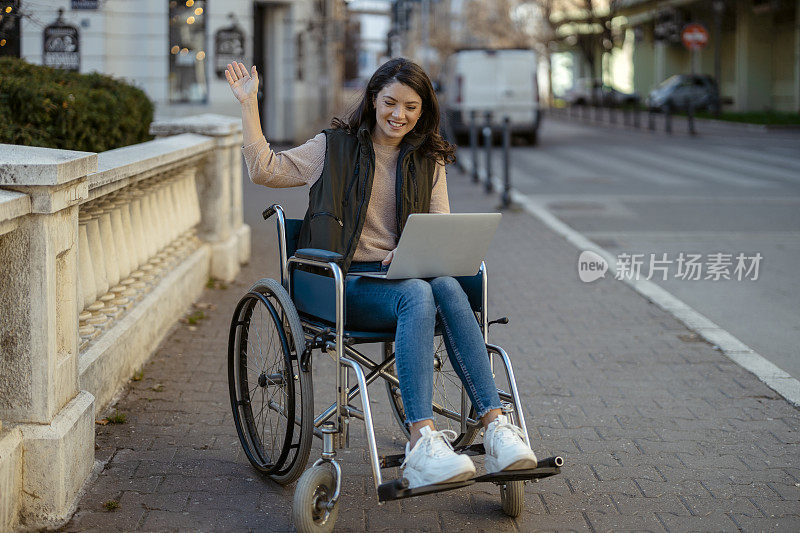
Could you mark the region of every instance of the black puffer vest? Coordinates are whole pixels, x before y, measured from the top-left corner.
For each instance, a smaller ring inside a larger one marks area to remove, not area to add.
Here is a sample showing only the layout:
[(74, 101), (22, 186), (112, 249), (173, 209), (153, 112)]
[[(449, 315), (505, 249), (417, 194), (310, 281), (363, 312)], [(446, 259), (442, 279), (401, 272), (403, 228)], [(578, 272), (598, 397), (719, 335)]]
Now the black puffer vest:
[[(374, 177), (375, 157), (370, 132), (366, 126), (362, 126), (356, 136), (341, 129), (326, 129), (326, 153), (322, 174), (309, 191), (309, 206), (301, 227), (297, 248), (315, 248), (337, 252), (344, 257), (341, 267), (345, 273), (349, 269), (365, 220)], [(425, 136), (409, 133), (403, 139), (397, 161), (396, 181), (397, 235), (401, 234), (407, 217), (413, 213), (425, 213), (429, 212), (435, 165), (434, 161), (420, 154), (419, 148)]]

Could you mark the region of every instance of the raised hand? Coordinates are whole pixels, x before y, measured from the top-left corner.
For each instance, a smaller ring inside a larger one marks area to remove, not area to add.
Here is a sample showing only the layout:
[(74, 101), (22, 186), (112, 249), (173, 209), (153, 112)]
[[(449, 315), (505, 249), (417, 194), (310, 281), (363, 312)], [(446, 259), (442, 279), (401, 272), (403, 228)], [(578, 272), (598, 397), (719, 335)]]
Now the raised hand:
[(244, 103), (249, 100), (255, 100), (258, 90), (259, 78), (254, 64), (249, 74), (244, 63), (228, 63), (225, 73), (226, 78), (234, 95), (240, 103)]

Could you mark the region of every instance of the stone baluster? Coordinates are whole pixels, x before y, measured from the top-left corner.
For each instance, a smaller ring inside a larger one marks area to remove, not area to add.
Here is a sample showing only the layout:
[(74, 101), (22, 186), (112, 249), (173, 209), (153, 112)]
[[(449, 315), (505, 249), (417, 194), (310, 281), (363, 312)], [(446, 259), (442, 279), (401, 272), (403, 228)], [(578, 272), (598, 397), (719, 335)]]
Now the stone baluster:
[(131, 276), (136, 280), (132, 286), (137, 292), (139, 298), (143, 295), (150, 275), (146, 272), (147, 268), (148, 252), (148, 245), (143, 217), (143, 199), (144, 193), (137, 187), (128, 187), (128, 194), (130, 199), (132, 230), (134, 238), (134, 245), (136, 252), (136, 266)]
[(170, 194), (174, 208), (174, 217), (175, 225), (172, 235), (172, 244), (174, 257), (179, 261), (185, 256), (186, 248), (185, 233), (188, 228), (187, 225), (186, 208), (185, 204), (186, 200), (181, 193), (181, 188), (182, 182), (185, 178), (185, 171), (176, 174), (172, 179), (169, 186)]
[(191, 172), (186, 181), (186, 194), (189, 201), (187, 202), (190, 212), (190, 225), (192, 228), (192, 232), (195, 232), (194, 228), (201, 220), (201, 215), (199, 203), (199, 195), (197, 191), (197, 180), (195, 174)]
[(107, 203), (112, 210), (112, 226), (116, 249), (116, 255), (120, 276), (119, 284), (111, 290), (118, 296), (117, 304), (124, 308), (128, 307), (132, 304), (135, 293), (130, 286), (135, 281), (130, 276), (133, 260), (132, 253), (130, 216), (127, 203), (121, 195), (120, 190), (106, 196)]
[(151, 212), (154, 222), (156, 242), (156, 254), (151, 258), (151, 262), (156, 265), (159, 271), (159, 275), (164, 275), (167, 265), (167, 259), (166, 246), (168, 243), (166, 235), (168, 225), (165, 211), (167, 207), (164, 202), (163, 193), (163, 184), (161, 179), (155, 183), (150, 187)]
[(176, 178), (174, 175), (164, 180), (162, 187), (162, 200), (165, 207), (165, 218), (167, 226), (165, 233), (165, 239), (167, 243), (165, 250), (167, 257), (168, 264), (170, 267), (177, 263), (179, 259), (177, 254), (178, 250), (176, 239), (178, 235), (180, 221), (178, 216), (179, 202), (173, 192), (174, 185)]
[(102, 312), (112, 319), (116, 318), (121, 312), (116, 293), (112, 290), (117, 287), (120, 279), (119, 268), (116, 257), (116, 248), (112, 224), (111, 209), (107, 202), (102, 200), (97, 202), (95, 207), (99, 213), (98, 218), (105, 270), (108, 287), (105, 293), (98, 298), (104, 305)]
[(196, 234), (196, 228), (201, 219), (199, 205), (195, 174), (193, 173), (188, 173), (182, 183), (182, 194), (185, 199), (184, 205), (186, 212), (186, 217), (188, 229), (185, 234), (185, 240), (190, 250), (197, 246), (198, 240)]
[(79, 334), (81, 339), (80, 350), (84, 349), (91, 339), (97, 336), (100, 330), (89, 322), (93, 313), (87, 308), (94, 303), (96, 296), (96, 290), (92, 260), (88, 237), (88, 231), (87, 227), (91, 217), (84, 212), (80, 212), (79, 217), (78, 263), (80, 287), (78, 292)]
[(113, 247), (113, 254), (112, 258), (115, 268), (115, 283), (110, 283), (111, 286), (110, 291), (115, 297), (112, 303), (118, 307), (120, 312), (131, 305), (131, 300), (125, 294), (128, 288), (123, 282), (129, 272), (128, 261), (128, 249), (125, 236), (127, 232), (127, 228), (123, 226), (121, 207), (112, 194), (105, 197), (101, 205), (108, 211), (111, 225), (111, 232)]
[(137, 299), (137, 294), (133, 286), (135, 279), (132, 274), (138, 265), (137, 261), (133, 226), (131, 214), (131, 201), (126, 189), (114, 193), (113, 200), (119, 209), (120, 213), (125, 252), (125, 263), (121, 271), (121, 279), (120, 283), (125, 289), (120, 295), (133, 301)]
[(105, 303), (99, 299), (108, 292), (109, 286), (100, 226), (100, 218), (103, 211), (89, 204), (81, 209), (85, 214), (87, 221), (86, 225), (90, 259), (94, 282), (94, 296), (91, 304), (85, 306), (85, 310), (91, 313), (91, 318), (87, 318), (87, 323), (97, 328), (102, 329), (108, 324), (109, 320), (104, 311)]
[(142, 186), (142, 216), (145, 227), (145, 231), (147, 247), (147, 262), (140, 268), (147, 273), (147, 280), (149, 284), (155, 283), (161, 275), (161, 258), (157, 255), (161, 245), (159, 236), (160, 226), (158, 218), (158, 211), (155, 199), (155, 188), (152, 182)]

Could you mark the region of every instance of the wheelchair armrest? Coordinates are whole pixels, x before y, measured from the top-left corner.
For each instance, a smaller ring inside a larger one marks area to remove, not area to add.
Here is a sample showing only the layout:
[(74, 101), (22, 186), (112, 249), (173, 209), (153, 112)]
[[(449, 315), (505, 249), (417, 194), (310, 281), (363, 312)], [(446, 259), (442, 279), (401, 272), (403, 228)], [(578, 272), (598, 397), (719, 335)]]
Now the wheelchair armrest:
[(327, 263), (332, 262), (340, 264), (344, 257), (340, 254), (335, 252), (319, 249), (305, 248), (296, 250), (294, 255), (298, 258), (303, 259), (307, 259)]

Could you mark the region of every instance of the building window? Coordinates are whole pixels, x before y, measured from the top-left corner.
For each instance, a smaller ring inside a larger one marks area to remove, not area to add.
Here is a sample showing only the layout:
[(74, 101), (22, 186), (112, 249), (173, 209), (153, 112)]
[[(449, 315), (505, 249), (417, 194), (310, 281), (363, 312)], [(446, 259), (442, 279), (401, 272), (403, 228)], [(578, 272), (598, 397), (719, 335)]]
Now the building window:
[(207, 40), (206, 31), (206, 16), (207, 0), (169, 0), (169, 103), (206, 103), (208, 96), (208, 81), (206, 71)]
[(20, 57), (20, 0), (0, 0), (0, 56), (5, 56)]

